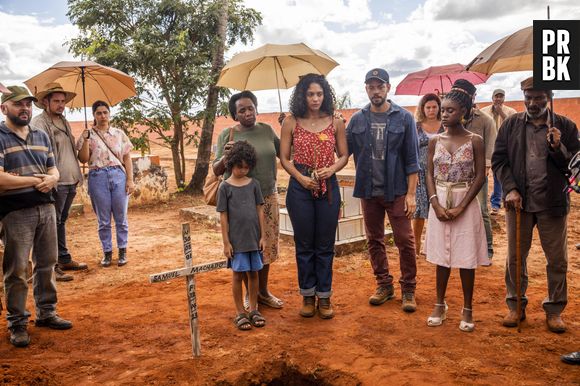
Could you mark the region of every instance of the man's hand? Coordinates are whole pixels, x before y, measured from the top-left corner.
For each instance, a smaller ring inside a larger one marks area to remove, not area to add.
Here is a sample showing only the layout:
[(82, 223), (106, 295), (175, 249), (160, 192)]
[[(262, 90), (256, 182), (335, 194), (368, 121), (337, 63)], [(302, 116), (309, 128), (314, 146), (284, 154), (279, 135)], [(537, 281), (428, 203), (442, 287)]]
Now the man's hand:
[(554, 127), (550, 127), (548, 130), (547, 135), (547, 140), (550, 145), (554, 150), (558, 149), (560, 145), (561, 133), (558, 129)]
[(506, 195), (505, 202), (505, 206), (509, 209), (514, 209), (518, 208), (523, 209), (523, 201), (521, 196), (519, 192), (515, 189), (513, 189)]
[(416, 199), (414, 194), (411, 194), (407, 193), (405, 197), (405, 214), (407, 218), (411, 219), (413, 216), (415, 212), (416, 208)]
[(55, 188), (58, 182), (58, 177), (53, 175), (43, 174), (34, 174), (34, 177), (40, 178), (42, 180), (39, 184), (35, 185), (35, 189), (36, 189), (43, 193), (47, 193), (53, 189), (54, 188)]

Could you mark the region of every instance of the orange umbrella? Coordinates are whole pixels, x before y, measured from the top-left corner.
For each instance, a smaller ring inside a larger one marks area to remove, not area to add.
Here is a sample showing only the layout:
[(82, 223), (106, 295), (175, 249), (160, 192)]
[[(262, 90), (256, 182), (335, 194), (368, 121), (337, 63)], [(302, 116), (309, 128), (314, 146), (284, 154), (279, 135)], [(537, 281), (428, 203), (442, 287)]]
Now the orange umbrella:
[(489, 74), (518, 71), (533, 70), (533, 27), (530, 26), (520, 30), (495, 42), (479, 54), (466, 66), (466, 70)]
[[(66, 106), (70, 108), (75, 108), (91, 106), (95, 101), (100, 100), (106, 101), (112, 106), (128, 98), (136, 95), (134, 79), (123, 72), (91, 61), (69, 62), (64, 61), (57, 63), (48, 69), (24, 82), (36, 96), (38, 91), (43, 90), (48, 83), (57, 82), (66, 90), (78, 94)], [(85, 126), (87, 121), (85, 112)]]

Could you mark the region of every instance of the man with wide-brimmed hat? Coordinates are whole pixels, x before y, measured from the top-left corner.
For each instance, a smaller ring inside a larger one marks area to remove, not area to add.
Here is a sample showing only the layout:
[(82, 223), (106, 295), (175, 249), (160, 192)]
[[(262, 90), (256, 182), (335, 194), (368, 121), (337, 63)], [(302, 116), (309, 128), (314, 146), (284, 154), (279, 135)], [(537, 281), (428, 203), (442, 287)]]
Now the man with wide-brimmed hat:
[(10, 86), (11, 93), (2, 95), (0, 108), (7, 120), (0, 123), (0, 217), (4, 233), (3, 238), (5, 246), (3, 263), (8, 325), (10, 332), (10, 342), (17, 347), (26, 347), (30, 340), (27, 330), (27, 325), (30, 314), (26, 308), (26, 302), (28, 289), (26, 268), (31, 250), (36, 251), (33, 255), (34, 269), (33, 283), (36, 308), (36, 326), (57, 329), (67, 329), (72, 327), (72, 323), (59, 317), (56, 313), (57, 295), (53, 273), (57, 258), (56, 215), (51, 191), (56, 187), (59, 179), (59, 173), (56, 167), (49, 138), (44, 132), (29, 125), (32, 114), (32, 101), (37, 101), (25, 87)]
[(58, 247), (58, 260), (55, 271), (56, 281), (72, 281), (74, 277), (62, 271), (71, 270), (87, 270), (87, 264), (73, 260), (67, 247), (66, 238), (66, 224), (70, 208), (76, 195), (77, 187), (83, 183), (83, 177), (78, 163), (74, 137), (69, 124), (63, 114), (66, 104), (72, 100), (77, 94), (64, 90), (59, 83), (49, 83), (36, 94), (37, 101), (36, 106), (45, 110), (40, 114), (35, 116), (31, 122), (32, 126), (44, 130), (49, 136), (53, 149), (56, 165), (60, 173), (60, 179), (55, 193), (55, 203), (57, 223)]
[(547, 262), (546, 269), (547, 273), (548, 295), (543, 302), (548, 330), (561, 334), (566, 328), (561, 315), (567, 303), (567, 215), (571, 206), (567, 192), (568, 181), (565, 174), (568, 170), (568, 164), (573, 155), (580, 150), (577, 125), (567, 118), (549, 111), (548, 101), (552, 96), (552, 91), (534, 89), (533, 78), (528, 78), (521, 83), (526, 111), (512, 115), (505, 120), (499, 130), (492, 159), (493, 170), (499, 178), (503, 188), (503, 194), (506, 211), (506, 224), (508, 239), (508, 252), (505, 276), (507, 294), (506, 299), (510, 313), (502, 320), (505, 327), (516, 327), (518, 323), (516, 278), (516, 208), (520, 209), (521, 290), (521, 320), (525, 320), (525, 309), (527, 304), (526, 291), (528, 283), (526, 261), (532, 241), (533, 230), (536, 226)]

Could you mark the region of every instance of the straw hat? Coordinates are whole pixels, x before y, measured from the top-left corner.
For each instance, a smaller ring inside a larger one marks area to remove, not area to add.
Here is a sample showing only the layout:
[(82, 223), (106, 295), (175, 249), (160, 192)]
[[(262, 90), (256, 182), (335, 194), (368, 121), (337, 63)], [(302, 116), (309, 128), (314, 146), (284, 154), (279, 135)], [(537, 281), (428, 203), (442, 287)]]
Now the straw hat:
[(45, 85), (43, 90), (38, 91), (35, 96), (38, 99), (35, 103), (36, 106), (42, 109), (46, 109), (43, 103), (43, 99), (49, 95), (56, 92), (65, 94), (65, 103), (69, 102), (74, 98), (75, 98), (77, 94), (73, 92), (65, 91), (59, 83), (53, 82)]

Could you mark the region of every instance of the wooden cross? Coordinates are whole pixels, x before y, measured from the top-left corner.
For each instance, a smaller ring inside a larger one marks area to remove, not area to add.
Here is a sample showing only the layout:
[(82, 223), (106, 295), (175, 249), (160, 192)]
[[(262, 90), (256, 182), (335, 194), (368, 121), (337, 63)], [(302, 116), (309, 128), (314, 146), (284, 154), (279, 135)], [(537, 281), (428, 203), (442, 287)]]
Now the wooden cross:
[(204, 264), (192, 266), (192, 251), (191, 244), (190, 227), (188, 223), (182, 223), (182, 233), (185, 262), (185, 268), (178, 269), (150, 275), (149, 279), (151, 283), (156, 283), (166, 281), (180, 277), (186, 277), (187, 292), (191, 335), (193, 357), (199, 357), (201, 353), (199, 328), (195, 286), (195, 275), (201, 273), (215, 270), (227, 267), (227, 260), (216, 261)]

